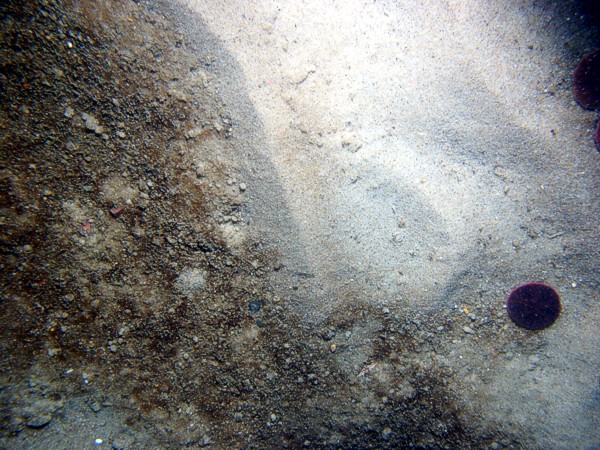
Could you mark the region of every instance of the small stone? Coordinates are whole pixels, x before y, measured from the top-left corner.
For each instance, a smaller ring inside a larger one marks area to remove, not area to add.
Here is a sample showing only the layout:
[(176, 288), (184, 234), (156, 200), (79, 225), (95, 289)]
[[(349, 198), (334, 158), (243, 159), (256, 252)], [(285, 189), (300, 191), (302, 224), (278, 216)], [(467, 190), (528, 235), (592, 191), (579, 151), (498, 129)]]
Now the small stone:
[(256, 300), (250, 303), (248, 307), (250, 312), (253, 313), (258, 313), (260, 310), (262, 305), (260, 301)]
[(330, 351), (333, 353), (335, 353), (337, 349), (337, 345), (334, 343), (330, 345)]
[(133, 436), (124, 435), (122, 436), (116, 437), (112, 439), (112, 450), (125, 450), (133, 448), (136, 440)]
[(356, 153), (362, 146), (362, 144), (358, 138), (355, 134), (350, 133), (343, 136), (342, 141), (342, 148), (347, 150), (352, 153)]
[(93, 401), (87, 404), (94, 413), (98, 413), (101, 409), (101, 407), (99, 403), (94, 400), (95, 401)]
[(49, 413), (41, 412), (33, 414), (29, 417), (27, 419), (26, 425), (31, 428), (39, 429), (44, 427), (50, 423), (52, 419), (52, 415)]
[(52, 347), (54, 348), (48, 348), (47, 350), (48, 356), (53, 357), (59, 354), (60, 354), (61, 350), (62, 349), (58, 348)]
[(248, 186), (244, 183), (240, 183), (239, 186), (240, 191), (242, 192), (246, 191), (247, 187)]
[(64, 116), (67, 118), (71, 118), (75, 115), (75, 111), (71, 107), (67, 107), (66, 109), (65, 107)]
[(189, 139), (194, 139), (203, 134), (205, 132), (204, 131), (203, 127), (197, 127), (190, 130), (186, 133), (186, 137)]
[(271, 422), (274, 422), (272, 423), (276, 422), (277, 418), (277, 416), (273, 413), (271, 413), (270, 418)]
[(463, 332), (464, 332), (468, 334), (473, 334), (476, 332), (473, 329), (467, 326), (464, 326), (463, 328)]
[(336, 333), (334, 329), (328, 327), (323, 329), (319, 332), (319, 335), (323, 340), (328, 341), (332, 340), (335, 337)]
[(110, 212), (113, 217), (117, 218), (122, 214), (125, 209), (125, 206), (123, 205), (118, 206), (120, 207), (114, 207), (110, 209)]
[(396, 244), (400, 244), (403, 242), (404, 238), (402, 233), (398, 232), (392, 234), (392, 242)]
[(392, 430), (388, 427), (385, 427), (382, 432), (382, 436), (384, 440), (388, 440), (390, 439), (392, 434)]
[(89, 131), (93, 131), (96, 132), (100, 125), (95, 117), (91, 115), (86, 113), (82, 113), (82, 117), (84, 121), (85, 128), (89, 130)]

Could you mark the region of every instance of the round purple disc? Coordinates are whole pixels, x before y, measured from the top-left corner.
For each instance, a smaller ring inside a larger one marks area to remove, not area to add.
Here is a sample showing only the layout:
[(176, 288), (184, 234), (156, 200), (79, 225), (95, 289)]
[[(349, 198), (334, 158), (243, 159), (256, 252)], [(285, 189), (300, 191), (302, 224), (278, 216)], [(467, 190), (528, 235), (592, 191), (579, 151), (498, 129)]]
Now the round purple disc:
[(573, 94), (575, 99), (583, 108), (590, 109), (600, 109), (600, 49), (582, 58), (573, 74)]
[(507, 312), (512, 321), (519, 326), (531, 330), (540, 330), (548, 327), (553, 324), (560, 314), (561, 308), (559, 294), (552, 288), (542, 283), (528, 283), (515, 288), (509, 295), (507, 301)]

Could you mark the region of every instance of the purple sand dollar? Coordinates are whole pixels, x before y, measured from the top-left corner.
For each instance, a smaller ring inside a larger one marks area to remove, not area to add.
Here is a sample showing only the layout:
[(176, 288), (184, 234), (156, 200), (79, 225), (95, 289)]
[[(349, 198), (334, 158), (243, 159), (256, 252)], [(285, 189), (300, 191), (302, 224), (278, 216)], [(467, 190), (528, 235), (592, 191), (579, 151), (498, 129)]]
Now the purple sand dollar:
[(561, 311), (560, 298), (556, 291), (552, 288), (542, 283), (528, 283), (515, 288), (509, 295), (507, 301), (507, 312), (512, 321), (519, 326), (531, 330), (540, 330), (548, 327), (553, 324), (558, 317)]
[(573, 74), (573, 94), (575, 99), (583, 108), (590, 109), (600, 109), (600, 49), (582, 58)]

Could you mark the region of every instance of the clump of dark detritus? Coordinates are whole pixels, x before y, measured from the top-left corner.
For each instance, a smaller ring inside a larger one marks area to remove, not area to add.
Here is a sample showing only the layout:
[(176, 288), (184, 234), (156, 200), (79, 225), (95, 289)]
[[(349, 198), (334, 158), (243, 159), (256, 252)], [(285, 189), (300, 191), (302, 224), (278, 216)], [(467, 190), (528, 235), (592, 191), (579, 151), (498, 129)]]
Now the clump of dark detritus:
[(540, 330), (548, 327), (554, 323), (560, 314), (561, 308), (559, 296), (553, 288), (542, 283), (529, 283), (518, 287), (512, 291), (507, 300), (507, 309), (509, 317), (519, 326), (531, 330)]

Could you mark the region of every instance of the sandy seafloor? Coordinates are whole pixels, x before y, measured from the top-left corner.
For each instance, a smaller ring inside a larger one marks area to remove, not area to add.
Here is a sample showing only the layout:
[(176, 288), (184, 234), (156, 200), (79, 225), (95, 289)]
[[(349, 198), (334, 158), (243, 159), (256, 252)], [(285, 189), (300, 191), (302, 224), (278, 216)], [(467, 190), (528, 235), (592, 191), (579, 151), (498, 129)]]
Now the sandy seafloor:
[[(570, 76), (580, 58), (600, 47), (597, 25), (583, 3), (504, 0), (390, 1), (281, 1), (189, 0), (171, 3), (138, 2), (128, 10), (147, 11), (192, 40), (206, 41), (213, 58), (206, 81), (221, 99), (233, 129), (234, 151), (215, 151), (224, 164), (235, 165), (244, 199), (242, 225), (227, 223), (220, 230), (233, 254), (250, 239), (279, 256), (266, 277), (273, 301), (290, 314), (285, 327), (310, 330), (324, 351), (300, 353), (304, 360), (330, 358), (341, 383), (360, 380), (351, 398), (366, 430), (370, 410), (377, 417), (371, 442), (344, 436), (353, 415), (329, 412), (350, 401), (345, 390), (320, 409), (309, 401), (311, 387), (298, 389), (285, 403), (295, 412), (287, 417), (285, 410), (255, 420), (269, 426), (269, 439), (237, 437), (240, 448), (274, 447), (280, 429), (282, 446), (325, 448), (394, 447), (449, 448), (461, 439), (444, 437), (444, 418), (427, 439), (415, 423), (385, 417), (389, 403), (412, 395), (397, 393), (418, 389), (410, 373), (402, 372), (402, 349), (378, 354), (369, 340), (394, 334), (386, 326), (413, 331), (408, 360), (446, 367), (444, 388), (451, 392), (455, 417), (464, 423), (464, 448), (600, 449), (600, 275), (599, 271), (600, 155), (591, 137), (600, 113), (585, 110), (573, 101)], [(93, 426), (98, 416), (74, 396), (65, 398), (60, 415), (43, 428), (25, 427), (4, 436), (4, 447), (69, 448), (80, 437), (86, 449), (94, 445), (91, 436), (105, 436), (101, 446), (119, 448), (181, 448), (187, 441), (134, 427), (126, 433), (115, 425), (124, 423), (128, 409), (104, 409), (103, 428)], [(556, 324), (537, 332), (518, 329), (505, 315), (504, 302), (512, 288), (529, 281), (546, 282), (560, 293), (563, 310)], [(189, 440), (187, 446), (228, 447), (217, 422), (204, 415), (203, 441)], [(353, 301), (361, 303), (361, 319), (337, 320), (342, 311), (352, 311)], [(269, 330), (248, 327), (233, 340), (239, 345), (251, 331), (269, 341)], [(201, 162), (202, 151), (190, 145), (187, 151)], [(245, 427), (238, 415), (226, 427)], [(185, 92), (186, 75), (181, 75), (177, 89)], [(160, 415), (162, 431), (170, 419)], [(339, 391), (326, 384), (328, 393)]]
[[(465, 379), (464, 401), (501, 426), (527, 429), (538, 448), (598, 448), (600, 444), (600, 307), (598, 285), (599, 154), (591, 137), (598, 114), (581, 109), (572, 99), (570, 75), (579, 55), (590, 53), (598, 44), (583, 15), (569, 15), (569, 6), (542, 2), (435, 1), (282, 2), (189, 2), (240, 65), (244, 84), (265, 135), (258, 145), (272, 165), (294, 232), (275, 237), (290, 249), (289, 267), (316, 275), (301, 281), (304, 292), (294, 305), (307, 322), (319, 321), (331, 313), (341, 290), (351, 285), (375, 305), (409, 316), (413, 312), (460, 309), (473, 301), (500, 308), (511, 287), (536, 279), (553, 285), (562, 297), (564, 312), (554, 327), (536, 334), (538, 348), (529, 354), (518, 352), (492, 362), (484, 361), (486, 342), (495, 339), (482, 331), (461, 340), (447, 357), (459, 360)], [(514, 335), (515, 344), (529, 342), (531, 331)]]

